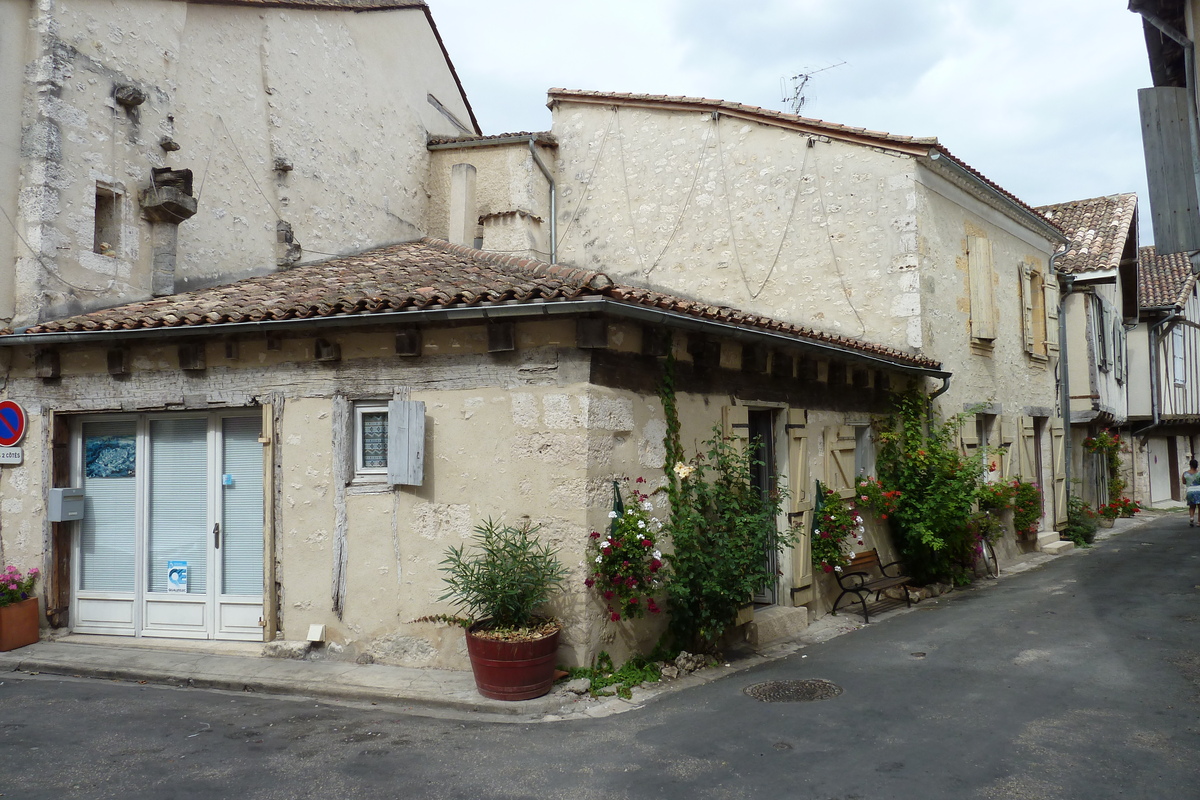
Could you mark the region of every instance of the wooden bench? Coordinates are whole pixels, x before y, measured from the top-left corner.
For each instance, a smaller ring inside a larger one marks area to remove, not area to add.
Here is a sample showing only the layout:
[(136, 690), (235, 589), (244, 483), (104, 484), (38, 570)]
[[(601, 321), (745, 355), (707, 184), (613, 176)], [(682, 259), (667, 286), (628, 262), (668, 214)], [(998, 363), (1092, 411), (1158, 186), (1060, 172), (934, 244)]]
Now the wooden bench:
[[(832, 614), (836, 615), (841, 600), (848, 595), (854, 595), (861, 606), (865, 622), (869, 624), (868, 598), (873, 592), (875, 601), (880, 601), (882, 592), (887, 589), (895, 587), (904, 587), (911, 581), (910, 577), (901, 574), (899, 561), (881, 565), (877, 549), (872, 549), (855, 554), (850, 564), (841, 572), (834, 572), (842, 591), (833, 605)], [(905, 588), (904, 595), (906, 606), (912, 607), (908, 592)], [(874, 577), (871, 572), (872, 568), (878, 571), (880, 577)]]

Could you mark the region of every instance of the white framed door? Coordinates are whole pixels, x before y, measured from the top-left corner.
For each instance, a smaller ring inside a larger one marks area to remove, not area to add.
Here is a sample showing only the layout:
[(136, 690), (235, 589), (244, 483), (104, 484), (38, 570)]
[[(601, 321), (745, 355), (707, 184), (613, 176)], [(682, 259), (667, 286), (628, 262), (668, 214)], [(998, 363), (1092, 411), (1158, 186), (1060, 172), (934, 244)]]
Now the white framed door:
[(74, 430), (75, 476), (85, 495), (85, 517), (78, 525), (74, 563), (73, 631), (173, 638), (262, 640), (263, 595), (263, 472), (260, 416), (228, 413), (182, 413), (82, 419)]

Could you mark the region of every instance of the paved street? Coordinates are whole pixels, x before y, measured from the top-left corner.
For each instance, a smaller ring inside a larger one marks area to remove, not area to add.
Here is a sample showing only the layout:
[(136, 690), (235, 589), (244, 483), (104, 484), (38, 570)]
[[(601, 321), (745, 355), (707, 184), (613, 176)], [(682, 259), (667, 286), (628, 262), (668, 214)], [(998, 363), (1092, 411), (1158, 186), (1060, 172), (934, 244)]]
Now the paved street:
[[(966, 798), (1200, 798), (1200, 534), (1176, 513), (1039, 568), (962, 592), (724, 680), (664, 695), (643, 708), (597, 720), (513, 724), (404, 716), (381, 706), (343, 706), (293, 699), (13, 673), (0, 674), (0, 796), (7, 798), (199, 798), (394, 797), (417, 798), (725, 798), (758, 797), (883, 800)], [(845, 691), (833, 700), (763, 704), (742, 691), (758, 682), (810, 678), (830, 680)]]

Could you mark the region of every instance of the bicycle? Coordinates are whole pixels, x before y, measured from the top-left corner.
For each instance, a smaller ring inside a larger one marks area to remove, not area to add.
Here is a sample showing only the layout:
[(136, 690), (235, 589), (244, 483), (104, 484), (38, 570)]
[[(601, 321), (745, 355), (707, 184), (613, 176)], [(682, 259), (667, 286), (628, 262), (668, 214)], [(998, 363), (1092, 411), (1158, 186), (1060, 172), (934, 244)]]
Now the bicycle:
[(993, 545), (985, 538), (980, 538), (975, 563), (975, 569), (978, 573), (982, 564), (984, 574), (991, 578), (998, 578), (999, 574), (999, 567), (998, 560)]

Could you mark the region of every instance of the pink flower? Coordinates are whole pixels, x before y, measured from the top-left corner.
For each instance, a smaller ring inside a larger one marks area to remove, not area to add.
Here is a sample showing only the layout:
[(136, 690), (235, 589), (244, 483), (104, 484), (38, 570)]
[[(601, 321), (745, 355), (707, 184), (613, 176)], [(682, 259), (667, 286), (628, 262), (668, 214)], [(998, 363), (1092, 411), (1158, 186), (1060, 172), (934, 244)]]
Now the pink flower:
[(614, 592), (611, 590), (606, 590), (603, 592), (603, 596), (606, 600), (614, 598)]
[(652, 540), (648, 538), (645, 538), (641, 540), (643, 546), (648, 548), (653, 546)]
[(648, 598), (647, 603), (647, 607), (650, 613), (659, 613), (660, 609), (652, 598)]
[(822, 562), (822, 568), (824, 572), (828, 573), (833, 571), (833, 567), (827, 563)]
[(621, 618), (619, 612), (613, 611), (610, 615), (610, 619), (613, 621), (619, 621)]
[(595, 583), (594, 579), (590, 578), (589, 578), (584, 581), (586, 587), (591, 588), (593, 587)]
[(639, 476), (636, 480), (635, 482), (640, 484), (645, 482), (644, 478)]
[(590, 538), (595, 539), (599, 539), (601, 535), (598, 531), (594, 531), (590, 533)]

